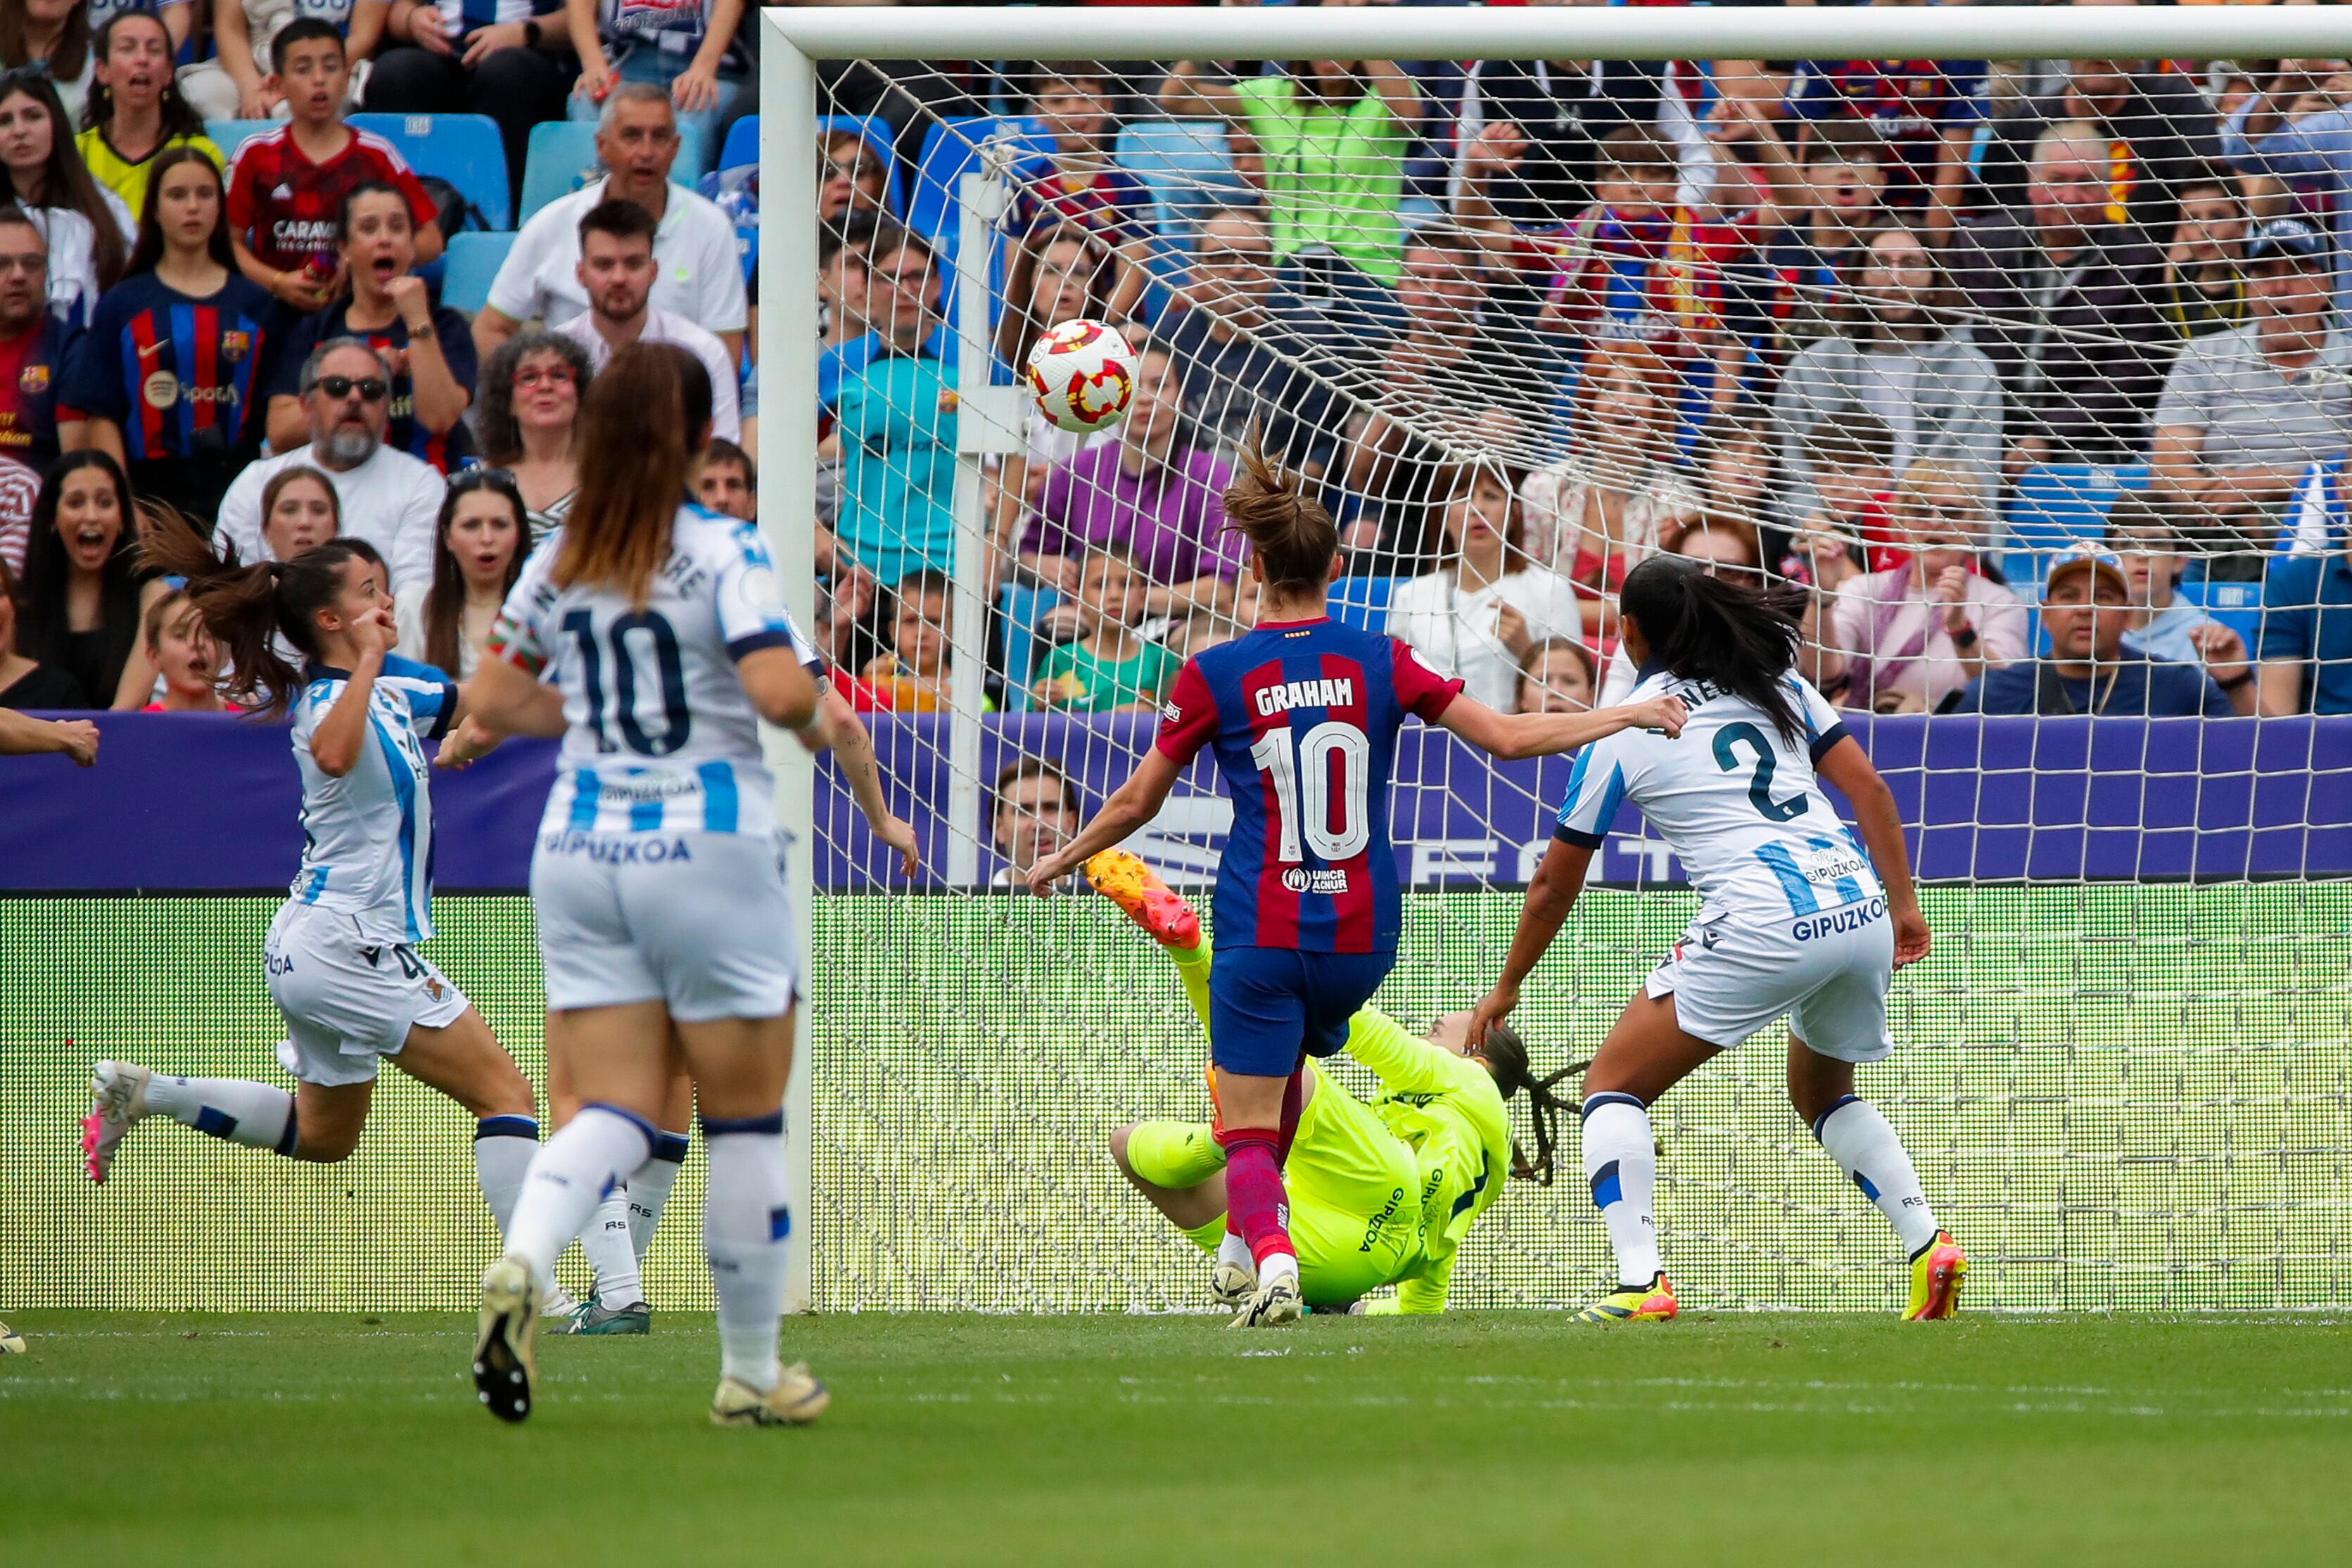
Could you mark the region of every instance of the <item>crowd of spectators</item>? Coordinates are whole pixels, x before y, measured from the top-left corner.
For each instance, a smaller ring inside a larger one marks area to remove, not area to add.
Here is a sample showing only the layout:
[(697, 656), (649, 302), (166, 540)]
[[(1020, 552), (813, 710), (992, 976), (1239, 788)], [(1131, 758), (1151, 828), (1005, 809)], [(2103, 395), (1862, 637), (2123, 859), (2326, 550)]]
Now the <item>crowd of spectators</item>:
[[(1341, 521), (1350, 576), (1381, 582), (1372, 615), (1490, 704), (1534, 708), (1609, 701), (1633, 674), (1614, 643), (1614, 591), (1632, 564), (1656, 551), (1809, 591), (1804, 670), (1840, 705), (1872, 712), (2352, 713), (2352, 579), (2338, 476), (2352, 433), (2352, 358), (2338, 311), (2352, 297), (2352, 73), (2338, 60), (2196, 68), (2152, 61), (1183, 62), (827, 67), (819, 162), (819, 642), (856, 706), (922, 712), (950, 702), (959, 538), (982, 538), (987, 699), (998, 707), (1155, 708), (1182, 659), (1249, 622), (1255, 593), (1219, 497), (1245, 441), (1306, 472)], [(135, 547), (170, 512), (263, 558), (342, 534), (383, 553), (401, 610), (403, 652), (457, 666), (521, 559), (571, 506), (581, 392), (619, 346), (676, 342), (711, 368), (719, 440), (703, 493), (741, 516), (756, 490), (753, 313), (741, 239), (757, 224), (757, 179), (682, 183), (680, 149), (751, 109), (745, 0), (356, 0), (296, 8), (276, 0), (22, 0), (0, 26), (0, 565), (8, 572), (0, 705), (199, 708), (213, 653)], [(1129, 414), (1112, 431), (1073, 436), (1031, 414), (1013, 453), (960, 462), (952, 223), (915, 227), (905, 193), (940, 120), (989, 112), (1024, 117), (984, 342), (1003, 382), (1046, 326), (1081, 314), (1118, 322), (1137, 346)], [(390, 144), (345, 122), (354, 110), (490, 115), (517, 190), (533, 123), (593, 118), (603, 176), (529, 214), (471, 319), (440, 304), (426, 276), (447, 237), (435, 197)], [(1173, 204), (1123, 161), (1124, 131), (1172, 115), (1223, 143), (1225, 170)], [(2121, 500), (2069, 525), (2091, 548), (2056, 559), (2014, 519), (2052, 475)], [(2226, 582), (2264, 607), (2243, 633), (2201, 602)], [(278, 119), (224, 159), (206, 118)], [(1054, 780), (1026, 773), (1017, 808), (1035, 818)]]

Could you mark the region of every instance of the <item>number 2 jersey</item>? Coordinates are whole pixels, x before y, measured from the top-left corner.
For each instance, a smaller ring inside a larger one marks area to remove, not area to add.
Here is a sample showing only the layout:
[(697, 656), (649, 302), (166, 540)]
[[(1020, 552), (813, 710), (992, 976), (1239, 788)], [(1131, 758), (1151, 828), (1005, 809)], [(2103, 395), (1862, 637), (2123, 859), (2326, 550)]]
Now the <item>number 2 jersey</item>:
[(1221, 947), (1261, 946), (1331, 953), (1392, 953), (1402, 928), (1401, 895), (1387, 813), (1396, 737), (1409, 714), (1434, 724), (1461, 691), (1461, 682), (1440, 679), (1395, 639), (1322, 620), (1263, 623), (1234, 642), (1203, 651), (1181, 667), (1164, 709), (1156, 747), (1181, 765), (1210, 746), (1234, 800), (1234, 821), (1222, 857), (1213, 902), (1214, 929)]
[(568, 721), (541, 832), (662, 834), (698, 831), (770, 835), (775, 831), (772, 779), (762, 757), (756, 713), (739, 682), (735, 662), (760, 649), (789, 648), (804, 666), (817, 658), (787, 615), (778, 580), (754, 526), (688, 503), (675, 517), (669, 558), (656, 573), (643, 611), (609, 588), (577, 583), (558, 588), (551, 576), (563, 532), (551, 533), (530, 557), (495, 622), (488, 650), (535, 676), (551, 669)]
[(1587, 747), (1577, 757), (1554, 836), (1591, 849), (1601, 845), (1621, 804), (1630, 800), (1673, 849), (1705, 900), (1706, 910), (1763, 924), (1806, 921), (1885, 896), (1864, 848), (1823, 795), (1813, 765), (1849, 733), (1835, 709), (1811, 685), (1792, 674), (1782, 677), (1801, 722), (1794, 745), (1779, 735), (1769, 716), (1743, 698), (1649, 665), (1641, 672), (1628, 703), (1673, 692), (1690, 707), (1690, 719), (1677, 740), (1649, 730), (1627, 728)]
[(351, 915), (362, 941), (389, 945), (417, 943), (431, 936), (434, 834), (428, 765), (421, 742), (443, 737), (457, 706), (456, 687), (439, 669), (388, 654), (370, 693), (367, 740), (352, 768), (339, 779), (323, 771), (312, 757), (311, 745), (318, 727), (342, 695), (351, 678), (345, 670), (312, 665), (304, 689), (291, 707), (291, 742), (303, 786), (301, 821), (305, 841), (300, 865), (289, 890), (290, 901)]

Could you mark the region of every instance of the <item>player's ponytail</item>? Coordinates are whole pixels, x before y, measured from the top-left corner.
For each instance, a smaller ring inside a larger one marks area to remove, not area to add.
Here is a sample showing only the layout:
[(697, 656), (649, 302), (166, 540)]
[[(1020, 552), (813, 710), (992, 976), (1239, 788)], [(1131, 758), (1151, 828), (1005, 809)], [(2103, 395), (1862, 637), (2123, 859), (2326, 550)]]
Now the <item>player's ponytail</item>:
[(709, 375), (698, 360), (676, 345), (641, 342), (621, 350), (590, 384), (580, 418), (580, 479), (551, 575), (558, 588), (583, 583), (625, 595), (641, 612), (650, 596), (652, 580), (669, 555), (672, 526), (678, 508), (691, 499), (687, 486), (709, 434), (713, 394)]
[(1555, 1092), (1557, 1084), (1589, 1067), (1590, 1061), (1576, 1061), (1538, 1079), (1530, 1067), (1528, 1049), (1524, 1040), (1509, 1024), (1491, 1024), (1480, 1053), (1507, 1103), (1524, 1089), (1528, 1098), (1536, 1147), (1535, 1157), (1531, 1161), (1514, 1139), (1511, 1177), (1547, 1186), (1552, 1185), (1559, 1119), (1573, 1107)]
[(1704, 571), (1697, 563), (1677, 556), (1651, 556), (1628, 573), (1620, 593), (1620, 612), (1638, 626), (1651, 659), (1679, 677), (1703, 682), (1743, 699), (1769, 717), (1783, 739), (1793, 744), (1801, 733), (1801, 720), (1783, 677), (1795, 661), (1807, 597), (1802, 590), (1788, 586), (1754, 588)]
[(140, 547), (143, 564), (156, 572), (185, 579), (187, 598), (225, 657), (229, 671), (222, 690), (236, 704), (264, 718), (280, 715), (304, 685), (304, 674), (284, 657), (277, 640), (279, 635), (308, 659), (320, 654), (315, 614), (341, 595), (346, 566), (365, 557), (350, 540), (329, 540), (286, 561), (241, 564), (232, 545), (215, 548), (181, 515), (165, 507), (149, 507), (150, 524)]
[(1328, 510), (1307, 490), (1301, 476), (1268, 460), (1263, 454), (1254, 427), (1238, 453), (1239, 469), (1222, 497), (1229, 528), (1247, 538), (1260, 564), (1268, 591), (1297, 595), (1323, 593), (1339, 548), (1339, 528)]

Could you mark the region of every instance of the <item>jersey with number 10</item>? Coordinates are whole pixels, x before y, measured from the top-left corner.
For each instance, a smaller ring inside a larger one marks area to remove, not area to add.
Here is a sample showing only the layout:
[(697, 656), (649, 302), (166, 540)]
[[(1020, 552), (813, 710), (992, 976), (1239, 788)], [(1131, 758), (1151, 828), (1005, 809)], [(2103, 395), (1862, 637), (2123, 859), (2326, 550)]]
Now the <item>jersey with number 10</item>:
[(611, 589), (583, 584), (558, 587), (552, 576), (563, 533), (551, 533), (529, 559), (492, 629), (488, 651), (534, 675), (551, 667), (569, 721), (541, 829), (546, 833), (773, 833), (772, 779), (762, 758), (756, 715), (735, 671), (735, 662), (763, 648), (790, 648), (804, 666), (816, 657), (788, 617), (776, 577), (755, 527), (689, 504), (675, 515), (670, 556), (656, 574), (643, 609)]
[(1347, 954), (1393, 952), (1402, 928), (1401, 895), (1388, 822), (1390, 780), (1398, 734), (1408, 714), (1434, 724), (1460, 691), (1461, 682), (1440, 679), (1397, 640), (1320, 619), (1304, 622), (1265, 622), (1239, 640), (1207, 650), (1182, 666), (1164, 710), (1157, 747), (1181, 765), (1210, 746), (1234, 802), (1234, 821), (1222, 857), (1213, 905), (1216, 941), (1223, 947), (1258, 946)]

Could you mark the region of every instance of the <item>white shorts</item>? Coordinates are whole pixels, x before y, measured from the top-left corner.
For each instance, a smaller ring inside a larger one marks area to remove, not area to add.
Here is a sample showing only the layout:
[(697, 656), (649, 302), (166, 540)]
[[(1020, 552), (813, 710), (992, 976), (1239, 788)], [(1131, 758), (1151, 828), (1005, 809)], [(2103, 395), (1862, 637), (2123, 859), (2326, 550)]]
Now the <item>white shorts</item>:
[(787, 1012), (798, 993), (795, 936), (779, 841), (772, 837), (719, 832), (604, 832), (542, 829), (533, 857), (530, 882), (548, 1006), (553, 1011), (662, 1000), (675, 1020), (691, 1023), (725, 1018), (766, 1019)]
[(369, 1082), (377, 1076), (380, 1057), (397, 1055), (414, 1027), (443, 1028), (457, 1019), (470, 1006), (465, 995), (436, 968), (406, 946), (363, 942), (351, 915), (314, 906), (289, 903), (274, 917), (264, 944), (268, 987), (288, 1024), (289, 1037), (278, 1047), (280, 1063), (299, 1081), (327, 1087)]
[(1678, 1026), (1686, 1033), (1727, 1050), (1738, 1047), (1785, 1012), (1799, 1040), (1817, 1053), (1856, 1064), (1884, 1060), (1895, 1048), (1886, 1026), (1885, 1005), (1894, 954), (1893, 926), (1883, 896), (1810, 915), (1767, 920), (1725, 913), (1702, 914), (1646, 980), (1645, 992), (1653, 999), (1674, 995)]

